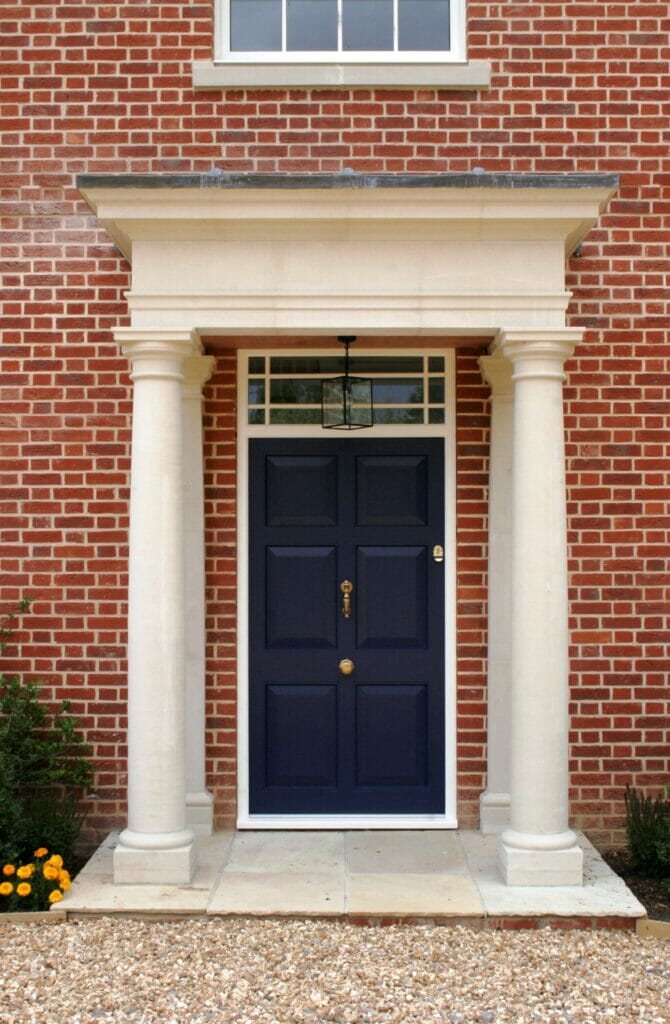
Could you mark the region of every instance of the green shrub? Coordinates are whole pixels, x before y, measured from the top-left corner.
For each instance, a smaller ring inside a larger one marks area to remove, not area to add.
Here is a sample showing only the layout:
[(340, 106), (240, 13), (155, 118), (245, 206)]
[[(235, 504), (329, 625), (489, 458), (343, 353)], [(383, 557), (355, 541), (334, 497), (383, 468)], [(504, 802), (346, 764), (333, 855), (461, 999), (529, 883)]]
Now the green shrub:
[[(23, 682), (18, 676), (6, 677), (0, 674), (0, 860), (12, 861), (31, 858), (35, 848), (45, 846), (68, 860), (80, 832), (84, 815), (81, 808), (81, 796), (91, 785), (93, 769), (87, 758), (89, 751), (78, 729), (78, 722), (70, 713), (70, 703), (64, 700), (54, 711), (40, 701), (40, 686), (34, 682)], [(12, 636), (15, 611), (0, 618), (0, 653), (4, 650)], [(17, 611), (25, 611), (31, 602), (24, 598)]]
[(640, 873), (653, 877), (670, 877), (670, 799), (661, 794), (654, 798), (640, 793), (627, 785), (625, 794), (626, 812), (626, 828), (629, 854), (632, 867)]

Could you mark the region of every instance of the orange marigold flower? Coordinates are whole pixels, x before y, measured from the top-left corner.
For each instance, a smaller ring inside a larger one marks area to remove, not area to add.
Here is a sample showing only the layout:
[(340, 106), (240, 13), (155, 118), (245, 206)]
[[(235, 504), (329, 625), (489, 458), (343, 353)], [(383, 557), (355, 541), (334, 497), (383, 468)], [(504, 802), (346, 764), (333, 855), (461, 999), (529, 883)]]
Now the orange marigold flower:
[(69, 878), (62, 878), (59, 883), (61, 890), (65, 892), (69, 890), (71, 886), (71, 882)]
[(10, 864), (4, 864), (2, 871), (5, 876), (12, 876), (16, 870), (14, 865)]
[(28, 895), (32, 892), (31, 885), (27, 882), (21, 882), (17, 887), (16, 891), (19, 896), (23, 897)]
[(27, 879), (31, 877), (34, 872), (34, 865), (30, 864), (28, 865), (24, 865), (18, 868), (17, 872), (17, 876), (22, 879)]
[(13, 884), (10, 882), (4, 882), (0, 884), (0, 895), (5, 896), (10, 895), (13, 891)]
[(53, 904), (62, 900), (63, 896), (61, 892), (57, 889), (51, 892), (49, 896), (49, 902)]
[(63, 860), (61, 856), (56, 854), (57, 855), (52, 855), (49, 859), (48, 864), (52, 865), (59, 869), (63, 867)]
[(34, 857), (41, 858), (45, 857), (48, 853), (48, 849), (44, 847), (40, 847), (34, 851)]
[(43, 875), (46, 879), (50, 880), (54, 880), (58, 879), (59, 875), (59, 870), (54, 866), (50, 864), (45, 864), (43, 867)]
[(63, 868), (59, 872), (59, 880), (67, 879), (70, 880), (71, 878), (69, 871)]

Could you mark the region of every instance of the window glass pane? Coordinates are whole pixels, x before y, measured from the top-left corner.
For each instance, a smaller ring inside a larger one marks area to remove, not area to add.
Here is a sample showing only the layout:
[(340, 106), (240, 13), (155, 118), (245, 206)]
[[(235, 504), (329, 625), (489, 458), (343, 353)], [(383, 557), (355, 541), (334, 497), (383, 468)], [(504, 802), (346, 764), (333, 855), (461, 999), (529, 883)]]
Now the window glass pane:
[(248, 361), (248, 370), (249, 374), (263, 374), (265, 371), (265, 357), (250, 357)]
[(393, 0), (343, 0), (343, 51), (357, 50), (393, 50)]
[(270, 410), (270, 424), (303, 424), (320, 423), (322, 414), (321, 409), (291, 409), (278, 408)]
[(300, 405), (321, 403), (321, 381), (304, 379), (296, 380), (275, 380), (270, 382), (270, 400), (272, 404), (295, 404)]
[(248, 414), (248, 424), (264, 424), (265, 420), (264, 409), (249, 409)]
[(270, 374), (314, 374), (323, 373), (333, 375), (343, 372), (343, 359), (336, 357), (270, 357)]
[(429, 403), (444, 403), (444, 379), (440, 377), (438, 378), (429, 378)]
[(231, 51), (281, 51), (281, 0), (231, 0), (230, 17)]
[(250, 405), (261, 404), (265, 401), (265, 386), (264, 381), (250, 380), (248, 387), (248, 402)]
[(371, 373), (421, 373), (423, 369), (423, 357), (395, 357), (369, 356), (367, 357), (351, 357), (351, 372), (360, 374)]
[(448, 50), (450, 43), (449, 0), (398, 0), (399, 5), (398, 22), (398, 44), (400, 50)]
[(338, 46), (337, 33), (337, 0), (287, 0), (287, 49), (293, 51), (336, 51)]
[[(344, 359), (343, 355), (306, 357), (298, 356), (278, 356), (270, 358), (270, 374), (308, 375), (321, 373), (335, 376), (344, 372)], [(372, 373), (421, 373), (423, 369), (423, 360), (421, 356), (357, 356), (350, 354), (350, 373), (362, 375)]]
[(440, 356), (431, 356), (428, 360), (428, 366), (430, 372), (442, 372), (444, 369), (444, 357)]
[(382, 409), (374, 408), (374, 422), (379, 424), (398, 423), (423, 423), (423, 409)]
[(418, 404), (423, 402), (423, 381), (419, 379), (402, 380), (388, 379), (373, 379), (373, 403), (388, 404)]
[(444, 410), (441, 408), (430, 408), (428, 417), (429, 423), (433, 424), (444, 423)]

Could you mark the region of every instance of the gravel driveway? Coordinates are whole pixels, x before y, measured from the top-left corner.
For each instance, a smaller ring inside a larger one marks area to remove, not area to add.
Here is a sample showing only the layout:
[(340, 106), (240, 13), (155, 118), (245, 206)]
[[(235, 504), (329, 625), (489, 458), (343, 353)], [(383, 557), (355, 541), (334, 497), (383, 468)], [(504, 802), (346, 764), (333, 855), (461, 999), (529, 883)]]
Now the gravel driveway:
[(587, 1024), (602, 1022), (660, 1024), (670, 1021), (670, 943), (611, 932), (475, 932), (467, 929), (428, 926), (360, 927), (335, 922), (222, 920), (153, 923), (104, 919), (60, 925), (9, 925), (0, 929), (0, 1021), (24, 1024), (78, 1024), (82, 1022), (160, 1022), (164, 1024), (336, 1022), (410, 1022), (454, 1024), (538, 1023)]

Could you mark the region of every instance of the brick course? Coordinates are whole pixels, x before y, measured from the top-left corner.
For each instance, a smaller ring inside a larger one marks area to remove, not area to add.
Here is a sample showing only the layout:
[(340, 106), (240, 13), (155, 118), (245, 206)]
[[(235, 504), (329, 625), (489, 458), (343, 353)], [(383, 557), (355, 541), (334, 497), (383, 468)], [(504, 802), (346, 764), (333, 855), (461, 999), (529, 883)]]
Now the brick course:
[[(128, 266), (73, 188), (76, 173), (231, 171), (288, 172), (365, 171), (410, 172), (460, 171), (618, 172), (621, 189), (569, 265), (570, 324), (587, 328), (586, 338), (567, 367), (566, 409), (571, 611), (572, 805), (575, 819), (594, 838), (610, 842), (621, 838), (622, 786), (631, 780), (655, 793), (667, 777), (669, 741), (667, 635), (668, 603), (668, 252), (670, 164), (670, 17), (666, 3), (468, 3), (468, 55), (493, 64), (493, 88), (480, 94), (434, 90), (191, 90), (190, 61), (212, 56), (211, 3), (81, 3), (36, 0), (4, 5), (0, 22), (2, 357), (0, 422), (2, 465), (0, 570), (3, 608), (32, 593), (35, 608), (21, 623), (13, 667), (42, 678), (53, 697), (70, 696), (87, 729), (99, 768), (93, 828), (122, 819), (124, 789), (126, 544), (131, 396), (127, 368), (111, 340), (111, 327), (127, 322)], [(484, 785), (487, 399), (472, 349), (458, 355), (458, 482), (459, 802), (462, 823), (475, 824), (477, 795)], [(220, 352), (218, 372), (206, 390), (205, 421), (208, 600), (208, 749), (219, 822), (230, 822), (234, 806), (234, 356)]]

